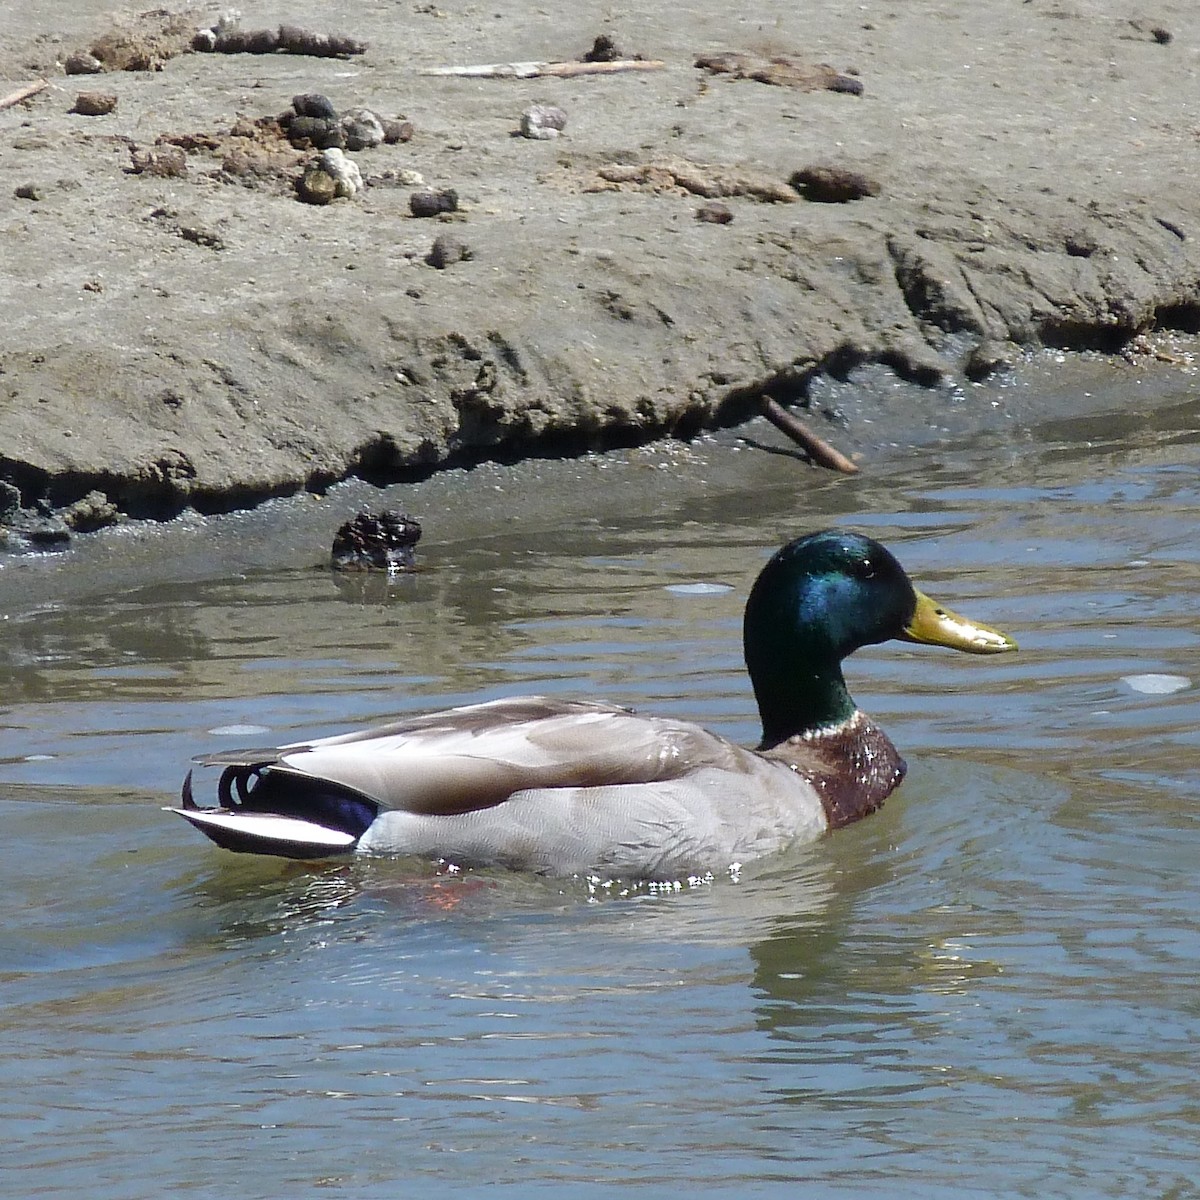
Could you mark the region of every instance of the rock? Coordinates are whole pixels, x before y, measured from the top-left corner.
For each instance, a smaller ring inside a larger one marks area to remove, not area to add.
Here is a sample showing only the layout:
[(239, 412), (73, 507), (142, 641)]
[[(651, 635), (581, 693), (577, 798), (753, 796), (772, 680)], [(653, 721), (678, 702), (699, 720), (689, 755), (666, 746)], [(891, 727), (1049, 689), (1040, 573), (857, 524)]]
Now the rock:
[(337, 571), (354, 571), (384, 570), (390, 574), (413, 568), (415, 564), (415, 547), (422, 534), (420, 523), (407, 514), (393, 510), (386, 510), (376, 515), (363, 511), (342, 525), (335, 534), (331, 554), (331, 565)]
[(336, 198), (337, 184), (333, 177), (323, 170), (319, 162), (315, 162), (308, 165), (296, 184), (296, 189), (301, 199), (307, 203), (315, 205), (325, 205), (330, 203)]
[(612, 35), (608, 33), (602, 33), (595, 38), (593, 45), (582, 57), (580, 61), (587, 62), (611, 62), (624, 59), (626, 56)]
[(67, 508), (62, 515), (65, 525), (74, 532), (79, 533), (91, 532), (117, 523), (119, 519), (119, 511), (117, 505), (102, 491), (94, 490)]
[(728, 206), (718, 201), (710, 201), (697, 208), (695, 215), (697, 220), (704, 223), (727, 224), (733, 221), (734, 215)]
[(103, 93), (79, 93), (73, 106), (69, 111), (76, 114), (88, 116), (97, 116), (110, 114), (117, 108), (118, 98), (115, 94)]
[(165, 144), (153, 150), (142, 150), (136, 147), (131, 147), (131, 174), (143, 174), (161, 178), (182, 178), (187, 176), (188, 170), (186, 154), (181, 147)]
[(336, 121), (338, 115), (331, 101), (324, 95), (318, 93), (299, 94), (292, 98), (293, 110), (297, 116)]
[(346, 149), (356, 151), (372, 148), (381, 144), (385, 138), (385, 132), (382, 123), (376, 115), (366, 108), (357, 108), (349, 111), (341, 116), (340, 123)]
[(359, 167), (339, 149), (327, 149), (321, 154), (320, 161), (321, 168), (333, 177), (337, 185), (336, 196), (350, 198), (363, 188), (363, 181)]
[(412, 122), (399, 118), (381, 121), (384, 133), (384, 143), (389, 144), (406, 143), (413, 137), (414, 129)]
[(339, 149), (332, 148), (323, 151), (319, 159), (308, 165), (296, 185), (300, 198), (309, 203), (319, 205), (329, 204), (334, 198), (351, 198), (364, 187), (359, 167)]
[(425, 260), (427, 264), (437, 269), (444, 269), (448, 266), (461, 261), (467, 261), (473, 258), (473, 252), (462, 240), (452, 234), (444, 234), (436, 238)]
[(520, 121), (520, 135), (526, 138), (536, 140), (549, 140), (557, 138), (566, 125), (567, 116), (564, 110), (558, 107), (535, 104), (523, 112)]
[(979, 382), (1002, 371), (1011, 369), (1014, 364), (1014, 347), (1006, 343), (986, 338), (971, 349), (963, 365), (964, 375), (973, 382)]
[(881, 189), (879, 182), (860, 172), (834, 165), (811, 165), (794, 173), (788, 182), (808, 200), (821, 203), (842, 203), (878, 195)]
[(44, 189), (41, 185), (33, 183), (26, 183), (17, 186), (14, 190), (14, 198), (36, 201), (40, 201), (44, 199), (45, 193)]
[(303, 115), (294, 117), (287, 125), (287, 137), (293, 147), (303, 149), (310, 145), (318, 150), (341, 149), (345, 147), (345, 137), (341, 126), (337, 120), (323, 117)]
[(103, 63), (92, 54), (84, 52), (78, 52), (70, 55), (64, 62), (64, 72), (69, 76), (101, 73), (104, 69)]
[(441, 190), (427, 190), (415, 192), (410, 196), (410, 211), (414, 217), (431, 217), (458, 211), (458, 199), (457, 192), (451, 188)]
[(8, 522), (21, 508), (21, 496), (20, 489), (13, 484), (7, 481), (0, 480), (0, 521)]

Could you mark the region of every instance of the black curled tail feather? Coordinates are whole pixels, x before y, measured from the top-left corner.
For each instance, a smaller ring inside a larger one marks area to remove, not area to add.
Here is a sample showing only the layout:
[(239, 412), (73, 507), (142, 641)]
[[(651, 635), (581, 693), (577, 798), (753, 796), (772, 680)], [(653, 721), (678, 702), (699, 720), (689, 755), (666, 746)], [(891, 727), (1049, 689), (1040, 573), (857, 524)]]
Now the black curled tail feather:
[[(363, 835), (379, 814), (379, 804), (358, 792), (335, 782), (258, 764), (236, 764), (225, 767), (217, 786), (219, 808), (228, 812), (265, 813), (295, 818), (352, 835), (356, 839)], [(190, 770), (182, 788), (182, 807), (187, 810), (198, 810), (192, 791), (192, 773)]]

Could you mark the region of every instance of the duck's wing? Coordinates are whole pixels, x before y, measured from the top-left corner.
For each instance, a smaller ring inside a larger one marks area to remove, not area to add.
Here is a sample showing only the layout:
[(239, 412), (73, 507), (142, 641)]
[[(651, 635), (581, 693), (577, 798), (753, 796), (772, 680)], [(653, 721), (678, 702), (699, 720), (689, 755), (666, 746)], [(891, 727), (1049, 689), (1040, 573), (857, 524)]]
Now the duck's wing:
[(609, 705), (528, 697), (456, 708), (345, 735), (263, 751), (223, 753), (197, 759), (200, 764), (251, 767), (328, 781), (364, 796), (384, 808), (432, 814), (457, 813), (496, 805), (521, 789), (644, 783), (672, 777), (687, 767), (721, 752), (722, 740), (697, 727), (641, 716), (630, 710)]
[(221, 805), (216, 809), (197, 808), (186, 783), (183, 807), (174, 810), (226, 847), (267, 853), (325, 855), (352, 848), (380, 814), (391, 811), (434, 817), (456, 816), (493, 808), (519, 793), (622, 787), (675, 779), (704, 766), (719, 765), (744, 752), (697, 726), (647, 717), (610, 705), (530, 697), (451, 709), (360, 732), (264, 750), (224, 752), (199, 758), (199, 764), (225, 767), (219, 786)]

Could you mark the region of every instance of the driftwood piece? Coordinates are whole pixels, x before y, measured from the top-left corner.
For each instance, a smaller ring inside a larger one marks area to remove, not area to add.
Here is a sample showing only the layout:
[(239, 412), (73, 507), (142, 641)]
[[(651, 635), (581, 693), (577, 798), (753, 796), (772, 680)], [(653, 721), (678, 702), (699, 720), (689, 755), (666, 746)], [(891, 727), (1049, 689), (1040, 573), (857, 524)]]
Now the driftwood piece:
[(323, 58), (338, 58), (364, 54), (368, 45), (359, 39), (337, 34), (319, 34), (294, 26), (284, 24), (275, 29), (244, 31), (236, 29), (224, 30), (211, 29), (199, 31), (193, 40), (193, 49), (203, 52), (231, 54), (273, 54), (277, 52)]
[(855, 463), (817, 435), (805, 424), (781, 406), (778, 402), (764, 395), (761, 399), (761, 411), (768, 420), (802, 448), (814, 464), (846, 474), (857, 474), (860, 470)]
[(513, 78), (566, 77), (634, 71), (662, 70), (666, 64), (661, 60), (626, 59), (611, 61), (515, 62), (429, 68), (419, 72), (427, 76), (453, 76), (487, 78)]
[(25, 85), (0, 99), (0, 111), (14, 106), (43, 90), (49, 86), (49, 80), (41, 79)]

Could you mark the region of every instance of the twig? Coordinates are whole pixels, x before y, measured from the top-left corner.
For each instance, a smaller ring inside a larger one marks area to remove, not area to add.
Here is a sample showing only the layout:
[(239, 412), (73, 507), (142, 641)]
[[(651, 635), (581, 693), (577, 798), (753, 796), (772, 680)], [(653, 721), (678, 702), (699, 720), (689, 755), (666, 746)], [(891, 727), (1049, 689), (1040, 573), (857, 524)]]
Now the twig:
[(846, 474), (857, 474), (860, 470), (855, 463), (811, 431), (806, 425), (765, 394), (761, 399), (761, 411), (770, 422), (794, 440), (808, 455), (814, 464)]
[(49, 81), (45, 79), (40, 79), (24, 86), (0, 99), (0, 110), (12, 107), (18, 104), (49, 86)]
[(482, 64), (459, 67), (441, 67), (425, 69), (419, 73), (428, 76), (454, 76), (495, 78), (569, 77), (583, 75), (664, 69), (666, 63), (660, 60), (627, 59), (602, 62), (584, 62), (576, 61), (554, 62), (519, 62)]

